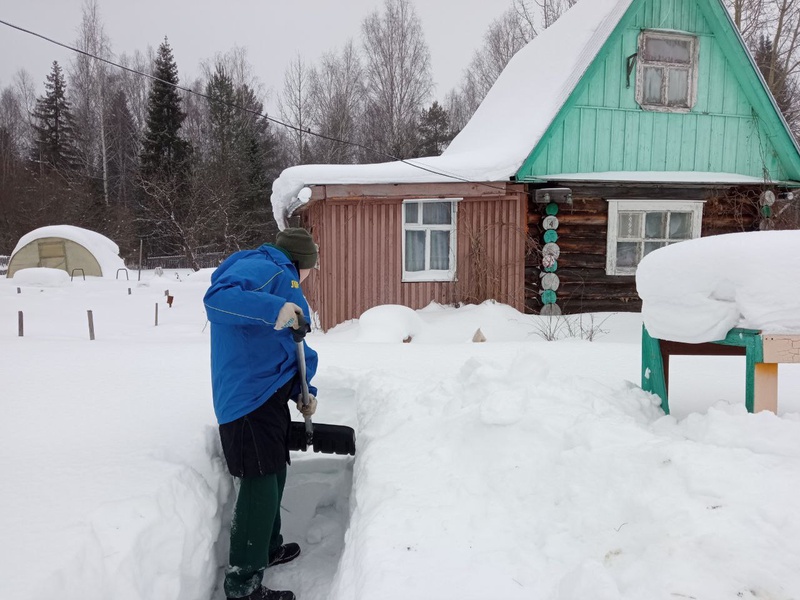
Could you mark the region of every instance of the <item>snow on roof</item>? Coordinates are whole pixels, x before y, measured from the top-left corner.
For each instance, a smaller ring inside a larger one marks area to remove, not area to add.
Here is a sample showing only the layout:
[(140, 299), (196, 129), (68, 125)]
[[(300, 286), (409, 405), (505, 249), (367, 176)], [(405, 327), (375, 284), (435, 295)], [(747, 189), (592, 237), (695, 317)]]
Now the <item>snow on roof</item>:
[(18, 242), (12, 253), (11, 258), (22, 248), (34, 240), (50, 237), (64, 238), (85, 247), (96, 258), (104, 276), (116, 276), (117, 269), (125, 268), (124, 262), (119, 256), (119, 246), (108, 238), (96, 232), (90, 230), (68, 225), (57, 225), (55, 226), (47, 226), (36, 229), (22, 236)]
[(285, 227), (285, 217), (299, 202), (296, 195), (304, 186), (318, 184), (363, 183), (406, 183), (468, 181), (506, 181), (514, 175), (540, 139), (630, 5), (633, 0), (583, 0), (571, 8), (555, 23), (531, 41), (511, 59), (471, 119), (441, 156), (366, 165), (302, 165), (286, 169), (273, 184), (272, 201), (274, 215), (280, 228)]
[(717, 235), (681, 242), (652, 252), (643, 258), (636, 272), (637, 291), (643, 302), (642, 314), (645, 325), (652, 336), (661, 339), (690, 343), (701, 343), (723, 339), (731, 328), (740, 327), (762, 330), (766, 333), (800, 333), (800, 231), (767, 231)]

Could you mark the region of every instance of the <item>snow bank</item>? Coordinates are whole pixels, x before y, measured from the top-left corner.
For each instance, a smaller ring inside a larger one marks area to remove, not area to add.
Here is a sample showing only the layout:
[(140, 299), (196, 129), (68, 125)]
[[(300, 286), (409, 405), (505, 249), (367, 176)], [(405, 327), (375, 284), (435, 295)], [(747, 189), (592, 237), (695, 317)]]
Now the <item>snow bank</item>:
[(365, 342), (401, 342), (415, 336), (422, 328), (423, 324), (416, 311), (408, 307), (399, 305), (382, 305), (370, 309), (364, 312), (359, 319), (359, 332), (358, 341)]
[(38, 267), (36, 268), (30, 268), (17, 271), (12, 279), (17, 284), (27, 285), (41, 287), (61, 287), (69, 285), (71, 280), (69, 275), (65, 270), (49, 268)]
[(640, 262), (636, 275), (637, 292), (643, 301), (643, 320), (650, 334), (656, 338), (692, 343), (699, 343), (723, 339), (732, 327), (759, 329), (769, 333), (800, 333), (800, 230), (741, 233), (713, 236), (682, 242), (652, 252)]

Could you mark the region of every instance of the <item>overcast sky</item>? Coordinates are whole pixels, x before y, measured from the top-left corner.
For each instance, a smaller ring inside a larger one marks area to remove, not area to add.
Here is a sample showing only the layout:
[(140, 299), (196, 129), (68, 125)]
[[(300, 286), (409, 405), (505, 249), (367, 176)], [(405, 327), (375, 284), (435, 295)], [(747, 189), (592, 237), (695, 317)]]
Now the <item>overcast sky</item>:
[[(256, 74), (273, 96), (280, 91), (285, 67), (299, 53), (306, 60), (315, 61), (323, 52), (339, 49), (350, 37), (360, 42), (360, 28), (364, 17), (384, 4), (382, 0), (98, 0), (101, 16), (115, 55), (158, 47), (166, 34), (173, 49), (182, 84), (200, 75), (199, 62), (238, 45), (246, 48)], [(423, 25), (430, 50), (436, 98), (440, 99), (457, 84), (475, 49), (479, 48), (487, 25), (511, 5), (511, 0), (415, 0), (415, 7)], [(84, 0), (1, 0), (0, 19), (68, 44), (75, 43)], [(73, 53), (40, 39), (0, 24), (0, 86), (8, 85), (19, 68), (26, 68), (41, 88), (54, 59), (66, 67)]]

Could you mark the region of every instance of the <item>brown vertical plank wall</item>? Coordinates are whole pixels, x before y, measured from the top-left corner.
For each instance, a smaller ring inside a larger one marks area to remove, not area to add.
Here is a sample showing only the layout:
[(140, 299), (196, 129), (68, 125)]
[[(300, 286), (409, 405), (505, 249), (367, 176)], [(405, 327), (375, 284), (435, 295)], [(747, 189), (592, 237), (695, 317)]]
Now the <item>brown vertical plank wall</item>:
[[(320, 247), (320, 271), (315, 271), (304, 286), (313, 310), (319, 313), (321, 327), (325, 330), (350, 319), (358, 318), (367, 309), (384, 304), (401, 304), (418, 310), (432, 302), (445, 304), (464, 301), (481, 301), (480, 297), (473, 298), (476, 291), (492, 291), (491, 297), (521, 310), (524, 306), (524, 264), (526, 221), (526, 200), (522, 186), (516, 186), (505, 195), (488, 198), (465, 198), (458, 203), (457, 282), (402, 283), (402, 200), (409, 197), (426, 197), (424, 193), (386, 198), (369, 198), (369, 186), (362, 186), (363, 196), (356, 198), (328, 198), (311, 204), (303, 213), (303, 224), (311, 229)], [(471, 240), (480, 241), (481, 254), (491, 265), (492, 283), (487, 285), (486, 276), (480, 279)]]

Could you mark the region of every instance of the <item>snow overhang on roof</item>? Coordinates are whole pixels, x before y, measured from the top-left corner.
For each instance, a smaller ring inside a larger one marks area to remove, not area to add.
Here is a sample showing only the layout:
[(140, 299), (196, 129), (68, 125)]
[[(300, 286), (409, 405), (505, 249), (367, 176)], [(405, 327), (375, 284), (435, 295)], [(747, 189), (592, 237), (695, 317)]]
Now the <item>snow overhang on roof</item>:
[(765, 185), (796, 188), (800, 186), (800, 182), (794, 181), (766, 181), (762, 178), (733, 173), (681, 171), (666, 172), (654, 171), (628, 172), (619, 171), (617, 172), (575, 173), (549, 174), (540, 176), (530, 182), (549, 182), (626, 183), (690, 184), (701, 185)]
[(585, 0), (573, 6), (557, 21), (518, 52), (507, 65), (471, 119), (441, 156), (369, 165), (306, 165), (287, 168), (274, 183), (271, 200), (276, 221), (281, 229), (285, 226), (285, 219), (303, 203), (297, 195), (304, 186), (319, 184), (355, 184), (475, 181), (510, 181), (546, 130), (630, 5), (633, 0)]

